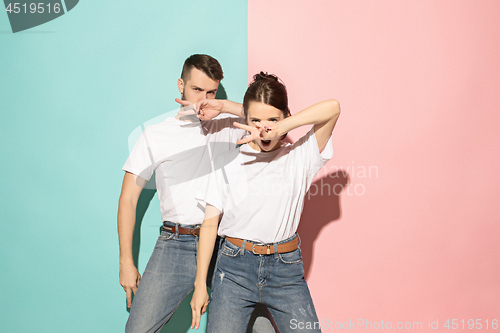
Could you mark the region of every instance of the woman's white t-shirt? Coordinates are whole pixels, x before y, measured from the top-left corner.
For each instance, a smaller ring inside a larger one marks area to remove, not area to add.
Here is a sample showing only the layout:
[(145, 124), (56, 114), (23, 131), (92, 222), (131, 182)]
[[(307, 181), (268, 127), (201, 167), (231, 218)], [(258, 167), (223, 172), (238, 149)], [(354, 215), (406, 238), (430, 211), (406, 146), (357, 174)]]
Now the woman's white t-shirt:
[(261, 243), (272, 243), (281, 241), (294, 235), (298, 227), (304, 203), (304, 197), (310, 186), (315, 175), (327, 162), (333, 155), (331, 136), (323, 150), (320, 154), (313, 127), (309, 132), (293, 144), (287, 144), (276, 150), (269, 152), (258, 152), (246, 144), (234, 150), (223, 153), (215, 158), (215, 171), (205, 178), (196, 197), (202, 205), (210, 204), (223, 213), (218, 230), (219, 235), (239, 238)]

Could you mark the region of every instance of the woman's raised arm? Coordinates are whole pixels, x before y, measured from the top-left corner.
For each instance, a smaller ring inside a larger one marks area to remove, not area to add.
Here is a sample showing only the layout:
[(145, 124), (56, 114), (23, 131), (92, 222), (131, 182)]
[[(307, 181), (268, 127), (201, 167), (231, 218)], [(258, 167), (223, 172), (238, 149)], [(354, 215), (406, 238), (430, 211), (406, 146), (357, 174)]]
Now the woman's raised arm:
[(237, 144), (243, 144), (259, 138), (264, 140), (268, 140), (281, 136), (298, 127), (311, 124), (314, 125), (314, 130), (320, 153), (322, 152), (334, 128), (340, 113), (340, 105), (338, 101), (330, 99), (315, 104), (295, 114), (277, 122), (266, 121), (264, 120), (256, 127), (240, 124), (235, 122), (234, 126), (247, 130), (251, 134), (243, 139), (238, 141)]
[(333, 99), (329, 99), (315, 104), (279, 122), (280, 132), (286, 133), (294, 129), (304, 125), (313, 124), (316, 138), (320, 152), (323, 150), (334, 128), (340, 113), (340, 106), (339, 102)]

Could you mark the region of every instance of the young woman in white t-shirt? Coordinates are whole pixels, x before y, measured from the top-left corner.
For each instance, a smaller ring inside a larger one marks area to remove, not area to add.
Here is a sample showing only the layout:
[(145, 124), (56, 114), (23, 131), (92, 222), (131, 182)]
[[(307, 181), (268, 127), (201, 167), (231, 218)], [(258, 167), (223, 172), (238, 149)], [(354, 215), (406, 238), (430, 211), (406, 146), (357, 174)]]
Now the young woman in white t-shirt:
[[(223, 237), (212, 285), (212, 302), (209, 314), (207, 332), (228, 333), (244, 332), (256, 303), (264, 303), (271, 313), (280, 332), (321, 332), (320, 326), (304, 276), (299, 238), (296, 232), (303, 207), (305, 194), (309, 188), (316, 173), (332, 157), (331, 135), (340, 113), (339, 103), (335, 100), (327, 100), (313, 105), (290, 117), (286, 89), (276, 76), (262, 73), (255, 75), (245, 94), (243, 106), (247, 125), (235, 124), (251, 133), (248, 137), (237, 142), (243, 146), (218, 156), (215, 160), (215, 171), (206, 180), (197, 197), (201, 204), (205, 204), (205, 215), (199, 239), (195, 290), (191, 303), (193, 313), (192, 328), (198, 328), (201, 314), (205, 312), (209, 301), (206, 285), (207, 272), (217, 234)], [(281, 141), (290, 130), (308, 124), (315, 125), (309, 132), (292, 145)]]

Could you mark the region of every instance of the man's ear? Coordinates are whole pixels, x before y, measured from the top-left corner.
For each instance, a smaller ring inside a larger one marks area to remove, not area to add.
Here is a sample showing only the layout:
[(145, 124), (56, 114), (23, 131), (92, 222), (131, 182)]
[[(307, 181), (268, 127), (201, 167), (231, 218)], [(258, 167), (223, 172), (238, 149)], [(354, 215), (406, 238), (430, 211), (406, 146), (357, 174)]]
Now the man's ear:
[(182, 78), (179, 78), (177, 82), (178, 88), (180, 93), (182, 94), (184, 90), (184, 82)]

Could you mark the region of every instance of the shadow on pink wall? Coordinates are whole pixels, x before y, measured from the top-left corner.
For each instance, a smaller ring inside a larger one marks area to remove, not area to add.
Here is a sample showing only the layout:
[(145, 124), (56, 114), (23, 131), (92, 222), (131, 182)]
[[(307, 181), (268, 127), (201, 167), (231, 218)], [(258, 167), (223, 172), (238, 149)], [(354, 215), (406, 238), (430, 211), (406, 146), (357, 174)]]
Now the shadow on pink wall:
[(338, 170), (328, 174), (326, 177), (316, 180), (311, 186), (305, 197), (304, 204), (304, 208), (298, 229), (301, 241), (301, 250), (303, 258), (304, 272), (304, 277), (307, 279), (309, 275), (311, 265), (314, 259), (314, 244), (323, 227), (340, 219), (341, 215), (340, 195), (349, 183), (349, 174), (344, 170)]

